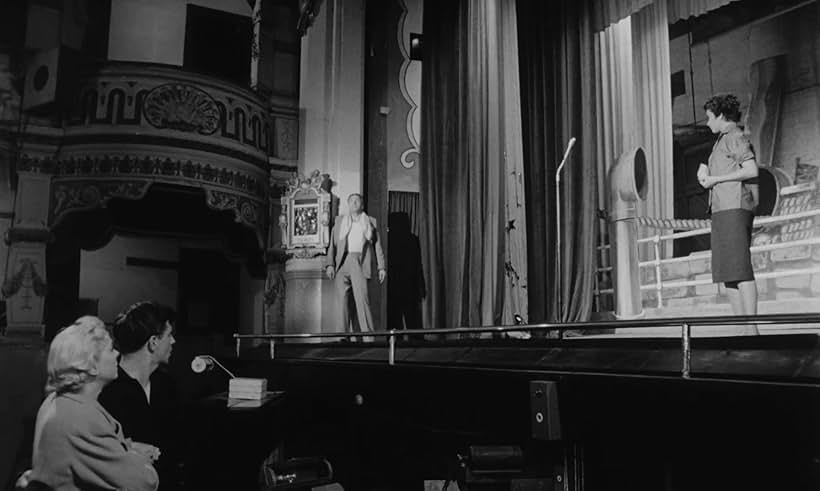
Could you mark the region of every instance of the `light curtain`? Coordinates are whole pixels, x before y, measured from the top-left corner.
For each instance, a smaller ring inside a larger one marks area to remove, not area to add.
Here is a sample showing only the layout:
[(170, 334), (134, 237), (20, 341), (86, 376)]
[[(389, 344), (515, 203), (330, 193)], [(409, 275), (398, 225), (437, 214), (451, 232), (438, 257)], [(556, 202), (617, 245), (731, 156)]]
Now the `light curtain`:
[[(619, 156), (635, 146), (636, 134), (636, 117), (634, 109), (633, 58), (631, 18), (628, 17), (595, 34), (596, 50), (596, 78), (599, 82), (596, 101), (597, 127), (596, 161), (598, 172), (598, 208), (604, 210), (608, 209), (608, 172)], [(609, 244), (608, 221), (598, 219), (598, 245)], [(605, 249), (597, 252), (596, 257), (602, 267), (612, 266), (609, 255)], [(611, 305), (601, 301), (609, 298), (599, 296), (595, 310), (611, 310)], [(602, 276), (596, 276), (596, 281), (603, 280)]]
[(595, 35), (597, 53), (596, 78), (599, 82), (596, 101), (597, 121), (597, 156), (598, 174), (601, 179), (598, 191), (599, 208), (607, 208), (607, 191), (606, 178), (610, 168), (621, 154), (634, 147), (636, 139), (636, 122), (633, 74), (632, 26), (630, 17), (612, 25)]
[[(426, 2), (424, 8), (424, 28), (427, 53), (422, 79), (425, 110), (422, 114), (422, 159), (420, 183), (422, 253), (425, 271), (429, 272), (428, 302), (425, 314), (426, 326), (437, 328), (502, 324), (527, 303), (520, 299), (524, 287), (508, 285), (506, 272), (512, 269), (528, 270), (521, 251), (526, 240), (524, 219), (518, 223), (519, 232), (508, 235), (509, 220), (522, 212), (508, 207), (508, 194), (516, 189), (508, 181), (508, 174), (521, 166), (521, 133), (517, 97), (506, 93), (518, 88), (516, 65), (512, 60), (517, 54), (514, 44), (516, 34), (513, 0), (463, 0), (458, 2)], [(515, 199), (524, 208), (523, 194)], [(504, 72), (514, 70), (516, 77)]]
[[(673, 24), (678, 21), (687, 18), (704, 14), (712, 10), (719, 8), (737, 0), (666, 0), (667, 12), (667, 20), (668, 24)], [(664, 3), (663, 0), (657, 0), (657, 3)]]
[[(646, 199), (639, 208), (640, 213), (648, 216), (669, 218), (674, 216), (673, 153), (671, 78), (669, 55), (669, 36), (666, 3), (662, 0), (653, 3), (632, 16), (633, 72), (637, 132), (636, 141), (646, 152), (648, 187)], [(671, 244), (665, 254), (671, 253)]]
[(595, 33), (602, 31), (611, 25), (617, 23), (633, 14), (652, 2), (654, 0), (605, 0), (592, 3), (592, 27)]

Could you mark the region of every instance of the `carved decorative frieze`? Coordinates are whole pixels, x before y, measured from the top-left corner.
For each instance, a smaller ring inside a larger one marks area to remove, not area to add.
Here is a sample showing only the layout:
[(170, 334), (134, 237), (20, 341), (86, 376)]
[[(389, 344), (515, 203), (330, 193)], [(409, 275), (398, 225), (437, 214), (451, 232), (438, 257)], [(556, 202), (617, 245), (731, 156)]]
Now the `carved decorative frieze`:
[(220, 110), (213, 98), (204, 91), (191, 85), (182, 83), (172, 83), (158, 86), (151, 90), (145, 99), (143, 111), (148, 123), (157, 128), (169, 128), (182, 131), (195, 132), (205, 135), (209, 135), (215, 132), (220, 126), (221, 115)]
[(247, 198), (231, 193), (215, 190), (206, 190), (208, 207), (218, 211), (229, 210), (234, 212), (236, 221), (252, 227), (257, 227), (263, 219), (263, 214), (261, 210), (261, 203), (253, 201)]
[(90, 210), (105, 206), (110, 199), (117, 198), (135, 200), (143, 198), (150, 187), (151, 181), (141, 180), (88, 181), (83, 180), (75, 181), (62, 181), (54, 183), (52, 193), (52, 201), (51, 222), (52, 226), (57, 223), (69, 212)]
[(171, 182), (219, 185), (230, 188), (237, 192), (264, 200), (267, 195), (266, 182), (255, 176), (233, 169), (188, 161), (142, 157), (117, 157), (104, 156), (95, 158), (67, 159), (53, 165), (55, 178), (76, 177), (110, 178), (114, 177), (143, 178), (160, 178), (165, 181)]
[(50, 225), (54, 226), (69, 212), (94, 209), (105, 205), (111, 198), (138, 199), (144, 197), (153, 182), (161, 182), (183, 185), (204, 189), (208, 207), (217, 210), (230, 210), (234, 212), (236, 221), (254, 229), (261, 247), (264, 247), (267, 224), (268, 183), (263, 178), (232, 169), (187, 161), (142, 157), (91, 157), (44, 162), (24, 155), (27, 168), (39, 169), (47, 167), (52, 173)]
[[(242, 147), (246, 153), (254, 157), (254, 163), (263, 167), (268, 155), (273, 137), (272, 123), (264, 101), (248, 89), (205, 76), (170, 67), (161, 67), (122, 62), (110, 62), (95, 71), (81, 75), (79, 97), (70, 114), (66, 132), (74, 138), (82, 138), (85, 133), (96, 134), (100, 125), (106, 125), (106, 138), (110, 138), (111, 130), (120, 127), (132, 138), (152, 139), (168, 131), (167, 138), (186, 139), (184, 133), (193, 133), (192, 143), (202, 144), (201, 135), (213, 137), (209, 145), (215, 151), (220, 145), (230, 152)], [(142, 132), (134, 133), (135, 128), (144, 128)]]

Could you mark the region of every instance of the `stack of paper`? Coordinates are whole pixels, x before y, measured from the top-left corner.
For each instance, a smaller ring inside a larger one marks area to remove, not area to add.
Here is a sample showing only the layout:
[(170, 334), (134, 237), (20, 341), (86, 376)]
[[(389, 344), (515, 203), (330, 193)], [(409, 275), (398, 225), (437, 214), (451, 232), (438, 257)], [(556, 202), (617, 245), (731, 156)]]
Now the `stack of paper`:
[(261, 400), (266, 391), (267, 387), (267, 380), (259, 378), (242, 378), (238, 377), (230, 379), (229, 384), (229, 392), (228, 397), (234, 399)]

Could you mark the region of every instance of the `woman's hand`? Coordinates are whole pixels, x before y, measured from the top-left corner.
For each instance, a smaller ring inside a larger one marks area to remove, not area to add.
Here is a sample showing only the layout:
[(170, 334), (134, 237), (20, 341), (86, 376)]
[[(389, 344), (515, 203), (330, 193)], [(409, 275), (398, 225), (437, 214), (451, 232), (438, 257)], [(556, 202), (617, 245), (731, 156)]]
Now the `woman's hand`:
[(19, 476), (15, 483), (15, 489), (26, 489), (30, 482), (30, 477), (33, 470), (29, 469)]
[(707, 175), (703, 175), (705, 176), (699, 177), (699, 182), (703, 188), (708, 189), (709, 189), (719, 182), (715, 177)]
[(149, 459), (152, 463), (157, 461), (162, 453), (159, 448), (149, 444), (138, 442), (134, 442), (129, 439), (130, 446), (130, 450), (131, 450), (144, 456)]

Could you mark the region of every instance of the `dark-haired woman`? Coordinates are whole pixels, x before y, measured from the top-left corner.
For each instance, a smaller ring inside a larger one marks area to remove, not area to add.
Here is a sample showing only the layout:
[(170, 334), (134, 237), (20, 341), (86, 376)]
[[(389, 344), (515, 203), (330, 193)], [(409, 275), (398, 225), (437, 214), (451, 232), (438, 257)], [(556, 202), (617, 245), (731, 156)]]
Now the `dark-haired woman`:
[(751, 182), (759, 175), (753, 149), (749, 139), (738, 126), (741, 115), (737, 98), (732, 95), (718, 95), (710, 98), (704, 105), (708, 125), (712, 132), (719, 135), (710, 155), (708, 167), (702, 166), (698, 173), (699, 182), (705, 188), (710, 190), (710, 202), (712, 221), (711, 243), (712, 255), (712, 275), (714, 283), (724, 283), (734, 315), (752, 315), (757, 313), (757, 290), (752, 267), (750, 249), (753, 217), (757, 202), (756, 183)]

